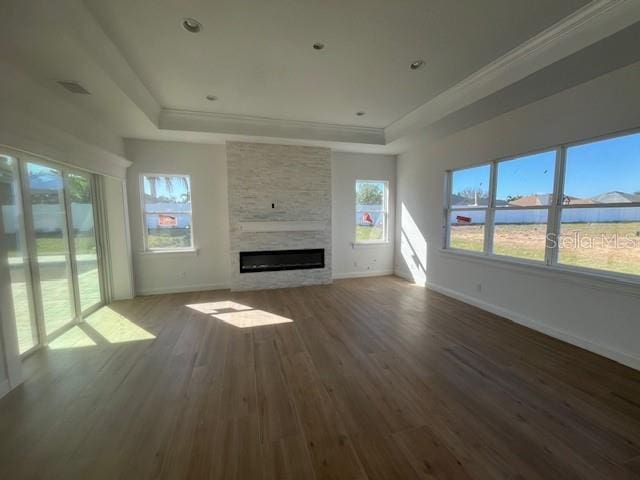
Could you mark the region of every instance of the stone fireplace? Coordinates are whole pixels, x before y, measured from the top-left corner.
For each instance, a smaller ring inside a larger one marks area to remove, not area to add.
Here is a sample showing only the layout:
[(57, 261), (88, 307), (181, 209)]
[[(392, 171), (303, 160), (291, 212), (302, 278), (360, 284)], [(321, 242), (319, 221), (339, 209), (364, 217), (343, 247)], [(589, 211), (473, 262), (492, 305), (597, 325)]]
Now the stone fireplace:
[[(270, 288), (279, 288), (331, 283), (331, 151), (326, 148), (233, 142), (227, 142), (229, 210), (231, 262), (231, 290), (246, 290)], [(241, 256), (244, 265), (241, 269)]]

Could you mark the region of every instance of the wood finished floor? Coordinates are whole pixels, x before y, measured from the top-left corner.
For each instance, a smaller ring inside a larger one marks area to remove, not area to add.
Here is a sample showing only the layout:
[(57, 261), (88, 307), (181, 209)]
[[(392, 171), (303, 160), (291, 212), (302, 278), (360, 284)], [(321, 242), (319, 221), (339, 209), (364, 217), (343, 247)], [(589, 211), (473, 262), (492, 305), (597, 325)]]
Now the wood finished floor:
[[(265, 479), (628, 479), (640, 474), (640, 373), (446, 297), (391, 277), (337, 281), (329, 286), (231, 294), (223, 291), (143, 297), (111, 305), (114, 310), (156, 338), (111, 344), (105, 338), (127, 339), (122, 325), (114, 328), (120, 336), (85, 328), (95, 346), (40, 351), (25, 362), (27, 382), (0, 401), (0, 478), (5, 479)], [(270, 313), (294, 322), (243, 328), (225, 322), (271, 320)], [(231, 300), (245, 306), (217, 303)]]

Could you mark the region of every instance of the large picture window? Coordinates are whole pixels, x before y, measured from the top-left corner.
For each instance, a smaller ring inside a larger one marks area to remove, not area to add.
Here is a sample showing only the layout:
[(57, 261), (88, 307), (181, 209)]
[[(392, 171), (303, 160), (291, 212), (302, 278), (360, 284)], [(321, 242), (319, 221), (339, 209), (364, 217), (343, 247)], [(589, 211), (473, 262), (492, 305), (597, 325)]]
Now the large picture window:
[(186, 175), (159, 175), (143, 174), (141, 178), (142, 188), (143, 216), (145, 248), (151, 251), (188, 250), (193, 249), (192, 213), (191, 200), (190, 177)]
[(388, 183), (385, 181), (361, 180), (356, 180), (355, 189), (356, 196), (355, 223), (355, 239), (356, 243), (384, 243), (388, 241)]
[(445, 213), (446, 237), (445, 248), (536, 263), (553, 267), (557, 266), (624, 276), (640, 274), (640, 132), (573, 145), (563, 146), (544, 152), (497, 161), (487, 164), (449, 172), (447, 202)]
[(621, 273), (640, 275), (640, 133), (569, 147), (566, 151), (566, 172), (564, 178), (564, 195), (560, 207), (558, 264)]

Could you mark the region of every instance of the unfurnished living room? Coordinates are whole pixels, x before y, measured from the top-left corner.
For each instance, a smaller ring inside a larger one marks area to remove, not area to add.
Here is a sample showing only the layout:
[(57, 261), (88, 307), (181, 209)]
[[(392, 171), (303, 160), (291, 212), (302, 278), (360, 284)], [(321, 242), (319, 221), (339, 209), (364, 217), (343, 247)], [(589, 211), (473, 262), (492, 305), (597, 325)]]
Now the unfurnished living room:
[(640, 0), (0, 0), (0, 480), (103, 480), (186, 479), (205, 480), (640, 479)]

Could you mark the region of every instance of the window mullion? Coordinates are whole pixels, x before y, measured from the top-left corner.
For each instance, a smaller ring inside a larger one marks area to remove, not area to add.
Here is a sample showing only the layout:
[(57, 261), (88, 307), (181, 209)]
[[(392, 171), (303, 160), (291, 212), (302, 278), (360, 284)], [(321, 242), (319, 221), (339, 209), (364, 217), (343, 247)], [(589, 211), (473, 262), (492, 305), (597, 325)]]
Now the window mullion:
[(445, 208), (443, 209), (444, 217), (443, 232), (444, 236), (443, 243), (445, 249), (450, 248), (450, 229), (451, 229), (449, 221), (451, 214), (452, 200), (451, 202), (452, 190), (452, 186), (453, 172), (449, 171), (447, 174), (446, 179), (444, 197), (445, 195), (445, 203), (444, 201)]
[(548, 265), (556, 265), (558, 260), (561, 205), (563, 201), (565, 172), (566, 164), (566, 147), (562, 146), (557, 149), (556, 162), (556, 173), (554, 183), (553, 201), (550, 203), (547, 228), (547, 240), (545, 254), (545, 263)]
[(485, 232), (484, 247), (486, 255), (491, 255), (493, 251), (493, 235), (495, 216), (496, 194), (497, 172), (497, 166), (496, 162), (492, 162), (491, 167), (490, 180), (488, 198), (488, 207), (485, 213)]

